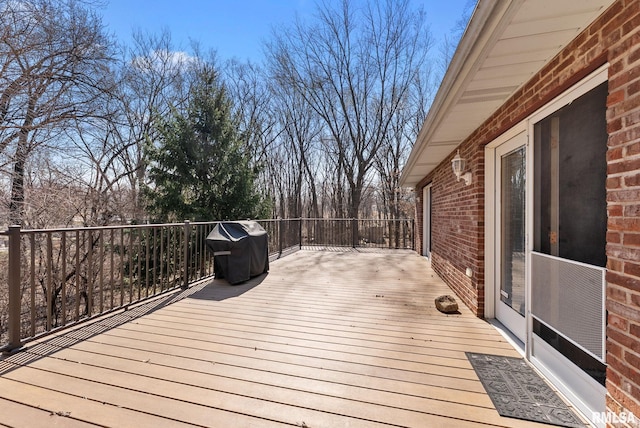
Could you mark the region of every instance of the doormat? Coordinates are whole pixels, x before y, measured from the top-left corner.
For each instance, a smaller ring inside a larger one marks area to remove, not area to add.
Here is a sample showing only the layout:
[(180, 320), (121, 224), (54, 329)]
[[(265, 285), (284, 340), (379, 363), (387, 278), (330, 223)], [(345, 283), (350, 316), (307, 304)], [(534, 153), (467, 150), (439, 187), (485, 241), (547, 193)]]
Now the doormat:
[(498, 412), (502, 416), (573, 428), (583, 428), (587, 425), (572, 411), (549, 385), (521, 358), (507, 357), (466, 352), (467, 357)]

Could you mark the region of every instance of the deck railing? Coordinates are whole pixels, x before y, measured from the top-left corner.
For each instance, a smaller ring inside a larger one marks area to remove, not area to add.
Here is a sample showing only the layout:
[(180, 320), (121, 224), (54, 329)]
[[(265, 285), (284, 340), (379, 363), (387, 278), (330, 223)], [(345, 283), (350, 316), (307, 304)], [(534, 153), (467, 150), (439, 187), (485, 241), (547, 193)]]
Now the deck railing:
[[(205, 238), (218, 222), (188, 222), (180, 223), (32, 230), (25, 230), (15, 225), (0, 234), (6, 245), (0, 248), (0, 350), (9, 351), (20, 347), (26, 342), (55, 331), (113, 311), (120, 310), (149, 298), (213, 277), (215, 273), (212, 253), (205, 247)], [(413, 248), (414, 236), (414, 220), (324, 219), (278, 219), (274, 220), (258, 220), (268, 233), (270, 258), (277, 258), (285, 253), (304, 246), (338, 247)]]

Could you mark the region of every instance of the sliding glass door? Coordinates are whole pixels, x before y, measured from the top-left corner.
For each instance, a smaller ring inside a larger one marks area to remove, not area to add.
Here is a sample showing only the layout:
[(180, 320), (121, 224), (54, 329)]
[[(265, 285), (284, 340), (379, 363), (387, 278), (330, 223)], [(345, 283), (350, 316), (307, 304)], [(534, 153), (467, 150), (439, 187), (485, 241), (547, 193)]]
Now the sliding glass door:
[(496, 264), (495, 268), (496, 276), (496, 318), (502, 322), (514, 335), (524, 342), (525, 338), (526, 282), (526, 136), (523, 132), (497, 148), (496, 153), (496, 205), (495, 209), (496, 217), (495, 229), (497, 233)]

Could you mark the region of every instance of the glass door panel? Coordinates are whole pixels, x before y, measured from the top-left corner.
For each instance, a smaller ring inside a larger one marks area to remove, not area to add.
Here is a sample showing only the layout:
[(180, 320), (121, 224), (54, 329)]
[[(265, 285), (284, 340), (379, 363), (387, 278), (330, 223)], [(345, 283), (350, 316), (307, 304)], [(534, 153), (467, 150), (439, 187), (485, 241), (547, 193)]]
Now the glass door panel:
[(500, 300), (515, 311), (524, 317), (525, 311), (525, 189), (526, 170), (525, 155), (525, 147), (521, 147), (510, 153), (501, 157), (501, 193), (500, 197), (501, 209), (501, 232), (500, 253), (501, 263)]
[(526, 338), (525, 315), (528, 304), (527, 300), (526, 265), (526, 198), (527, 178), (526, 147), (527, 138), (524, 132), (497, 147), (495, 153), (495, 186), (496, 190), (495, 209), (495, 241), (496, 245), (495, 254), (495, 316), (516, 337), (524, 343)]

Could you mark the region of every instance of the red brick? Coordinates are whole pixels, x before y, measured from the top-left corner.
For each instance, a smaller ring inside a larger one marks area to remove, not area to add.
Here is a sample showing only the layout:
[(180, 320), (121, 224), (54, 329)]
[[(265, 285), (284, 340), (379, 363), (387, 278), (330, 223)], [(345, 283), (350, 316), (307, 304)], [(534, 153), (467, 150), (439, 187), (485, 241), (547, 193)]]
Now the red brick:
[(607, 130), (608, 134), (611, 134), (621, 130), (623, 127), (623, 122), (621, 118), (614, 118), (616, 119), (609, 120), (607, 123)]
[[(640, 7), (636, 6), (635, 15), (628, 15), (627, 20), (622, 26), (622, 30), (623, 34), (629, 34), (637, 30), (640, 26), (640, 13), (637, 13), (640, 11)], [(630, 55), (630, 63), (634, 62), (638, 57), (634, 55)], [(632, 41), (634, 45), (637, 45), (640, 41), (637, 37)], [(636, 36), (640, 34), (636, 33)]]
[(621, 239), (622, 234), (617, 232), (607, 232), (607, 243), (614, 244), (618, 244), (622, 243), (622, 237)]
[(640, 185), (640, 173), (637, 173), (639, 174), (624, 177), (624, 182), (625, 186), (630, 187), (639, 187)]
[(633, 63), (639, 60), (640, 58), (640, 48), (633, 51), (630, 54), (629, 52), (628, 61), (629, 63)]
[[(631, 201), (631, 202), (640, 200), (640, 189), (631, 189), (629, 190), (617, 190), (611, 191), (607, 193), (607, 202), (627, 202)], [(625, 178), (625, 184), (626, 182), (626, 176)]]
[(628, 331), (629, 325), (629, 321), (617, 315), (613, 314), (608, 314), (608, 325), (624, 332)]
[[(607, 256), (630, 261), (640, 260), (640, 249), (638, 248), (627, 247), (616, 245), (611, 244), (606, 246), (606, 252)], [(625, 282), (625, 279), (619, 280)]]
[(640, 142), (629, 145), (625, 147), (625, 156), (634, 156), (640, 154)]
[(638, 94), (636, 93), (640, 92), (640, 82), (636, 81), (631, 83), (627, 86), (627, 88), (626, 92), (629, 96), (633, 95)]
[(618, 344), (612, 341), (608, 340), (606, 344), (607, 356), (607, 360), (610, 356), (614, 356), (620, 359), (622, 359), (623, 358), (624, 348), (622, 347)]
[[(631, 375), (631, 371), (629, 367), (624, 363), (622, 359), (619, 359), (614, 356), (606, 361), (610, 368), (611, 368), (620, 375), (621, 379), (620, 385), (624, 379), (622, 378), (627, 378)], [(617, 333), (612, 333), (616, 335), (623, 336)]]
[(626, 290), (622, 288), (610, 285), (606, 289), (606, 293), (607, 299), (611, 299), (621, 303), (627, 303), (628, 299), (627, 297), (628, 295)]
[(607, 162), (615, 161), (617, 160), (621, 160), (623, 157), (623, 147), (617, 147), (615, 148), (610, 148), (607, 152)]
[[(627, 66), (626, 64), (627, 64), (625, 59), (617, 58), (618, 59), (610, 60), (609, 70), (608, 68), (609, 77), (614, 76), (618, 74), (624, 70)], [(610, 82), (609, 84), (609, 88), (610, 90), (614, 89), (618, 89), (613, 87)]]
[(587, 33), (583, 33), (582, 41), (580, 38), (575, 39), (574, 45), (579, 46), (577, 49), (577, 57), (584, 56), (588, 56), (590, 52), (598, 51), (602, 51), (602, 46), (598, 37), (587, 37)]
[(607, 268), (610, 270), (618, 272), (622, 272), (623, 270), (624, 262), (620, 260), (612, 258), (608, 258), (607, 263)]
[[(619, 162), (612, 163), (608, 163), (607, 170), (608, 174), (616, 174), (634, 171), (640, 170), (640, 159), (632, 159), (630, 160), (626, 160)], [(625, 142), (629, 141), (634, 138), (629, 138), (628, 139), (628, 133), (624, 133), (627, 137), (625, 137)], [(637, 131), (637, 136), (636, 138), (640, 138), (640, 126)], [(617, 135), (624, 134), (621, 133)]]
[[(626, 57), (631, 50), (633, 49), (635, 44), (637, 44), (637, 34), (631, 34), (628, 38), (626, 33), (625, 37), (621, 37), (618, 42), (613, 44), (609, 50), (610, 56), (614, 58), (621, 57)], [(610, 33), (613, 34), (617, 32), (621, 32), (621, 25), (614, 24), (618, 27)], [(626, 15), (619, 18), (624, 20), (628, 19)]]
[(622, 205), (608, 205), (607, 209), (608, 215), (609, 218), (616, 217), (622, 217), (623, 215), (624, 209)]
[(621, 177), (610, 177), (612, 178), (607, 178), (606, 183), (606, 187), (608, 190), (621, 188), (621, 185), (622, 181)]
[(629, 332), (634, 336), (640, 338), (640, 325), (631, 323), (629, 327)]
[[(640, 106), (640, 96), (637, 92), (633, 93), (628, 92), (626, 97), (624, 101), (612, 107), (614, 114), (624, 114), (627, 112), (632, 111)], [(630, 71), (629, 73), (635, 74), (635, 78), (628, 81), (632, 82), (640, 78), (640, 67), (637, 67), (637, 71)]]
[[(625, 318), (633, 322), (640, 324), (640, 312), (637, 307), (628, 306), (622, 303), (607, 299), (606, 305), (607, 309), (621, 318)], [(630, 339), (627, 343), (619, 342), (623, 345), (633, 349), (630, 345), (633, 343)], [(640, 347), (640, 342), (636, 340), (636, 347)]]
[(624, 126), (631, 126), (640, 123), (640, 110), (633, 112), (629, 112), (629, 113), (625, 115), (624, 122)]
[(626, 86), (629, 82), (633, 80), (626, 70), (629, 68), (624, 67), (622, 73), (618, 73), (612, 76), (610, 73), (609, 84), (609, 91), (617, 90)]
[(630, 262), (626, 262), (625, 265), (624, 269), (624, 273), (630, 275), (640, 278), (640, 264)]
[(628, 214), (629, 210), (635, 211), (639, 207), (636, 205), (631, 206), (626, 206), (624, 209), (624, 217), (619, 217), (609, 218), (608, 222), (608, 226), (609, 230), (627, 231), (634, 232), (640, 232), (640, 218), (637, 218)]
[(640, 233), (625, 233), (624, 235), (624, 239), (623, 241), (625, 246), (640, 246)]
[(622, 2), (615, 2), (610, 8), (606, 10), (604, 14), (592, 25), (593, 31), (599, 31), (609, 22), (613, 21), (617, 17), (623, 15), (626, 11)]
[[(623, 382), (622, 388), (624, 389), (627, 394), (626, 398), (627, 398), (624, 402), (626, 407), (626, 411), (634, 414), (636, 418), (633, 424), (627, 426), (637, 428), (638, 426), (637, 415), (640, 414), (640, 406), (637, 401), (640, 396), (640, 389), (637, 385), (627, 381), (628, 382)], [(638, 376), (637, 372), (634, 376)]]
[(634, 372), (632, 379), (640, 379), (640, 373), (638, 373), (638, 369), (636, 369), (640, 367), (640, 357), (637, 355), (631, 352), (625, 352), (624, 357), (624, 361), (628, 363), (631, 367), (631, 368), (635, 368)]
[[(618, 385), (611, 382), (607, 382), (608, 393), (611, 399), (615, 400), (617, 405), (612, 411), (617, 414), (621, 414), (623, 412), (630, 412), (635, 415), (640, 414), (640, 407), (637, 400), (633, 398)], [(607, 371), (607, 376), (609, 376), (610, 371)], [(621, 427), (617, 423), (616, 427)], [(622, 382), (619, 384), (622, 385)]]
[[(618, 286), (634, 292), (640, 292), (640, 281), (636, 278), (630, 277), (623, 274), (616, 272), (612, 272), (610, 271), (606, 273), (606, 279), (612, 287)], [(631, 260), (638, 260), (637, 258)]]
[(626, 205), (623, 210), (623, 215), (630, 218), (635, 217), (640, 217), (640, 204), (635, 204), (631, 205)]
[(619, 89), (614, 92), (610, 93), (607, 98), (607, 107), (609, 107), (613, 105), (623, 101), (625, 98), (625, 90), (623, 89)]
[[(606, 377), (607, 379), (607, 384), (620, 385), (621, 381), (621, 379), (620, 374), (616, 371), (610, 366), (607, 369)], [(607, 347), (611, 346), (609, 345), (611, 344), (607, 343)], [(622, 354), (620, 354), (620, 358), (622, 358)], [(609, 358), (606, 359), (609, 361)], [(613, 357), (613, 354), (609, 354), (612, 355)]]

